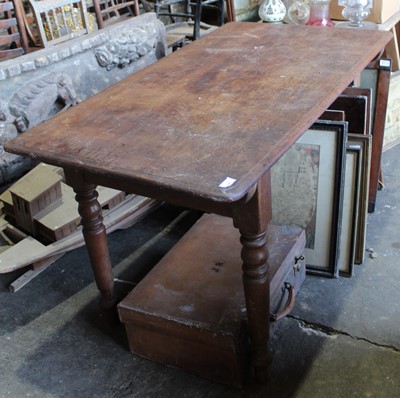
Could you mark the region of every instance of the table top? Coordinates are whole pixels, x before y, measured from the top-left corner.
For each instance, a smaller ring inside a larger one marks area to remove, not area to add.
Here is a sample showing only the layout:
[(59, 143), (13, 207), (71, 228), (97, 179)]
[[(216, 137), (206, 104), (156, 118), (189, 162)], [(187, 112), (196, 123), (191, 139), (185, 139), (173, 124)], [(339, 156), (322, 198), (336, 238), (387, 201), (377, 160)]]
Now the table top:
[(34, 157), (51, 164), (87, 170), (96, 174), (124, 179), (143, 186), (150, 186), (196, 196), (218, 202), (234, 202), (243, 197), (258, 180), (309, 127), (379, 52), (391, 38), (390, 32), (234, 22), (225, 25), (214, 32), (147, 67), (96, 95), (28, 131), (6, 145), (6, 151)]

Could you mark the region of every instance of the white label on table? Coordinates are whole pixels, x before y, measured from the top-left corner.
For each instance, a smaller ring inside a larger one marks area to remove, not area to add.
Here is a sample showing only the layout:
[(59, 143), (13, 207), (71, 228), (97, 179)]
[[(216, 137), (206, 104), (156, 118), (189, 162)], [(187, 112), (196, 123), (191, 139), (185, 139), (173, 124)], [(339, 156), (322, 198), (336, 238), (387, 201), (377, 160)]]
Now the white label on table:
[(237, 180), (230, 177), (226, 177), (224, 181), (219, 185), (219, 187), (224, 188), (226, 188), (232, 186), (236, 181)]

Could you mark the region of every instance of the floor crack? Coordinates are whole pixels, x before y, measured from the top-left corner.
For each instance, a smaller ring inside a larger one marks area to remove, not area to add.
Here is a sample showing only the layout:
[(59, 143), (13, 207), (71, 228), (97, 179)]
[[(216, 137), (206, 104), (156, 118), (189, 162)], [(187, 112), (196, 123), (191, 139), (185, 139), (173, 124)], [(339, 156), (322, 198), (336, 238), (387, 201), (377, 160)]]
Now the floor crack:
[(292, 315), (288, 315), (288, 317), (298, 322), (302, 328), (311, 329), (314, 331), (321, 333), (328, 336), (344, 336), (359, 341), (363, 341), (380, 348), (384, 348), (400, 354), (400, 348), (392, 345), (382, 344), (375, 342), (363, 337), (354, 336), (348, 333), (319, 323), (311, 322), (299, 318)]

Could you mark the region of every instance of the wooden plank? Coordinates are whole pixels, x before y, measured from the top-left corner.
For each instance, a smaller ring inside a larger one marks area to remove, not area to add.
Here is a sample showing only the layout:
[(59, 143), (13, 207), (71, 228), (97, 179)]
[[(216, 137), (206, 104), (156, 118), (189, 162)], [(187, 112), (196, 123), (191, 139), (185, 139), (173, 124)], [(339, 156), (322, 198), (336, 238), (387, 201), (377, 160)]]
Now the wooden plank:
[(24, 54), (24, 50), (21, 48), (15, 48), (17, 49), (4, 50), (0, 50), (0, 59), (16, 57)]
[(8, 1), (0, 3), (0, 13), (5, 13), (3, 12), (9, 11), (14, 9), (14, 5), (12, 1)]
[(21, 39), (21, 45), (24, 51), (26, 54), (29, 50), (28, 33), (26, 32), (30, 31), (30, 28), (26, 18), (24, 7), (22, 3), (23, 0), (13, 0), (14, 5), (15, 9), (15, 15), (17, 20), (17, 24)]
[(184, 44), (186, 37), (185, 35), (178, 35), (171, 33), (173, 34), (167, 34), (166, 40), (167, 38), (167, 44), (168, 48), (174, 48), (180, 46), (181, 46)]
[(36, 277), (45, 270), (56, 261), (63, 256), (64, 252), (60, 254), (56, 255), (37, 262), (33, 266), (33, 268), (29, 270), (22, 275), (9, 285), (9, 290), (12, 292), (16, 292)]
[[(0, 269), (0, 273), (7, 273), (26, 266), (48, 257), (63, 253), (84, 245), (81, 229), (71, 235), (59, 241), (57, 241), (46, 246), (37, 241), (31, 237), (29, 237), (12, 247), (1, 255)], [(126, 228), (137, 222), (160, 205), (160, 202), (151, 199), (136, 195), (130, 195), (122, 203), (111, 210), (104, 213), (103, 218), (104, 224), (108, 234), (120, 228)]]
[(13, 42), (19, 41), (20, 37), (18, 33), (14, 33), (16, 34), (4, 35), (6, 36), (0, 36), (0, 45), (6, 45)]
[(18, 263), (24, 263), (27, 265), (32, 263), (32, 258), (36, 252), (40, 252), (41, 254), (46, 247), (32, 237), (28, 237), (16, 245), (11, 247), (6, 251), (2, 253), (0, 267), (0, 273), (11, 272), (19, 268)]
[(0, 20), (0, 29), (7, 29), (9, 28), (17, 25), (17, 21), (16, 18), (10, 18), (8, 19)]

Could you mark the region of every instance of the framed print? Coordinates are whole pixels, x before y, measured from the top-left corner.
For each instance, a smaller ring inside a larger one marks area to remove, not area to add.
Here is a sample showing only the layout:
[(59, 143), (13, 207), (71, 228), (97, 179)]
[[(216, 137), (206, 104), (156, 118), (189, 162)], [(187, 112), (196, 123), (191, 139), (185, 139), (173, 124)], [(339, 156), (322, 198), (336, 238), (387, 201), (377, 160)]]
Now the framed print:
[[(354, 87), (349, 87), (345, 89), (343, 93), (344, 95), (363, 96), (365, 97), (367, 102), (366, 105), (366, 114), (365, 118), (366, 122), (365, 134), (371, 134), (372, 102), (372, 91), (370, 88), (366, 88), (356, 87), (352, 86)], [(354, 133), (358, 133), (358, 131), (354, 131)], [(350, 134), (350, 129), (349, 132)]]
[(338, 262), (339, 276), (351, 276), (353, 272), (353, 267), (354, 263), (358, 215), (360, 184), (361, 160), (361, 145), (347, 145), (346, 154), (345, 183), (344, 182), (343, 200), (342, 223), (341, 227)]
[(306, 245), (305, 254), (308, 273), (334, 277), (338, 275), (337, 261), (338, 257), (339, 234), (341, 223), (345, 154), (345, 144), (347, 140), (347, 122), (319, 121), (313, 125), (271, 169), (272, 224), (281, 225), (289, 225), (301, 227), (306, 230)]
[(346, 121), (345, 118), (345, 112), (340, 110), (327, 109), (318, 119), (321, 120), (340, 121)]
[(351, 133), (367, 134), (367, 125), (369, 126), (367, 119), (367, 113), (369, 116), (368, 108), (368, 104), (370, 104), (370, 96), (366, 95), (352, 94), (342, 94), (333, 102), (329, 109), (336, 110), (340, 110), (344, 111), (345, 115), (345, 119), (348, 123), (348, 132)]
[(371, 151), (372, 139), (371, 135), (348, 134), (348, 147), (350, 148), (354, 145), (361, 146), (360, 160), (361, 164), (360, 183), (360, 189), (358, 211), (358, 216), (356, 230), (356, 240), (354, 264), (362, 264), (365, 258), (366, 236), (367, 225), (368, 207), (369, 177), (370, 178)]

